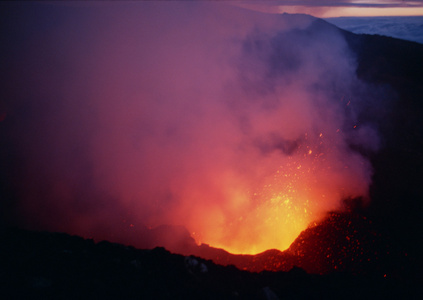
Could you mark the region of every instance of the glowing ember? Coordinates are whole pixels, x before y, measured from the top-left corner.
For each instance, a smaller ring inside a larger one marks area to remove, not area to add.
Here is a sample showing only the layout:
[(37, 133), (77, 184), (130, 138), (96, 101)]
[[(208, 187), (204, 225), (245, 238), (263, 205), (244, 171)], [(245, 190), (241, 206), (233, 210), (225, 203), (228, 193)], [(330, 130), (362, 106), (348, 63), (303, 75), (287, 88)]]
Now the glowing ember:
[(330, 145), (325, 145), (323, 132), (312, 138), (306, 133), (295, 152), (281, 160), (283, 164), (272, 174), (265, 177), (261, 184), (251, 191), (244, 194), (239, 193), (232, 203), (235, 207), (235, 211), (240, 213), (228, 214), (222, 210), (214, 210), (209, 216), (216, 221), (214, 226), (200, 226), (208, 223), (197, 222), (194, 237), (198, 243), (204, 242), (218, 248), (222, 248), (232, 253), (245, 254), (256, 254), (271, 249), (286, 250), (304, 229), (308, 228), (309, 224), (320, 219), (326, 211), (325, 206), (333, 206), (345, 194), (354, 194), (353, 190), (346, 191), (342, 181), (336, 183), (334, 175), (329, 174), (332, 168), (347, 170), (349, 166), (345, 164), (341, 166), (334, 164), (333, 157), (328, 159), (322, 149), (328, 150), (332, 157), (337, 150), (326, 149)]

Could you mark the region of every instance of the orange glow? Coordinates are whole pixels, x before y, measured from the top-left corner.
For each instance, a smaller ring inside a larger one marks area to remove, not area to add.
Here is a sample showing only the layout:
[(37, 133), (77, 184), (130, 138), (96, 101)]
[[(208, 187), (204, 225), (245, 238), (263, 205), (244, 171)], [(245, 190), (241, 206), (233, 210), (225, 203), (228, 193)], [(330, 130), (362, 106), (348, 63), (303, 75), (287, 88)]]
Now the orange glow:
[[(43, 224), (50, 229), (92, 235), (117, 237), (128, 244), (139, 243), (143, 247), (175, 245), (178, 250), (189, 251), (189, 247), (204, 243), (235, 253), (254, 254), (271, 249), (285, 250), (310, 223), (317, 221), (327, 212), (339, 208), (342, 199), (367, 195), (372, 171), (370, 162), (356, 150), (361, 149), (372, 151), (378, 147), (377, 129), (356, 120), (361, 113), (360, 103), (367, 103), (367, 98), (361, 99), (371, 87), (356, 77), (356, 62), (342, 35), (331, 26), (321, 26), (308, 16), (289, 16), (262, 14), (215, 3), (186, 3), (164, 4), (148, 3), (139, 6), (132, 3), (111, 5), (97, 3), (105, 8), (89, 10), (72, 10), (71, 17), (47, 35), (41, 31), (33, 32), (30, 25), (36, 18), (25, 24), (27, 31), (36, 35), (27, 41), (29, 51), (19, 52), (14, 67), (18, 72), (27, 61), (30, 68), (21, 82), (35, 82), (27, 90), (43, 105), (21, 121), (40, 126), (29, 132), (16, 128), (25, 140), (21, 145), (32, 145), (30, 149), (21, 149), (18, 153), (26, 153), (28, 188), (23, 181), (22, 212), (34, 225)], [(144, 228), (154, 229), (160, 226), (180, 226), (182, 233), (155, 236)], [(59, 49), (64, 56), (59, 67), (54, 60)], [(121, 230), (111, 224), (127, 219)], [(83, 37), (76, 34), (74, 28), (85, 28)], [(0, 121), (7, 109), (0, 108)], [(351, 106), (346, 110), (347, 99), (351, 99)], [(22, 108), (26, 105), (26, 97), (22, 97)], [(44, 218), (54, 212), (54, 218)], [(125, 235), (128, 230), (137, 234)], [(32, 137), (33, 132), (41, 135)]]
[[(320, 176), (324, 176), (331, 167), (328, 163), (325, 153), (321, 151), (325, 134), (319, 133), (312, 139), (309, 135), (305, 134), (303, 139), (307, 142), (300, 146), (292, 156), (287, 157), (281, 165), (275, 169), (274, 173), (268, 176), (255, 188), (247, 193), (230, 191), (233, 196), (231, 204), (237, 213), (229, 214), (222, 209), (210, 208), (206, 214), (202, 216), (201, 220), (197, 219), (192, 228), (196, 233), (192, 235), (198, 244), (205, 243), (217, 248), (222, 248), (231, 253), (242, 254), (256, 254), (271, 249), (286, 250), (302, 231), (306, 229), (309, 225), (323, 216), (322, 211), (324, 204), (337, 202), (341, 195), (334, 190), (328, 192), (328, 188), (323, 186)], [(314, 140), (308, 144), (308, 140)]]
[(380, 8), (358, 7), (338, 7), (340, 8), (327, 9), (329, 10), (319, 12), (314, 16), (322, 18), (339, 17), (352, 17), (356, 16), (363, 17), (388, 16), (423, 16), (423, 7), (392, 7)]

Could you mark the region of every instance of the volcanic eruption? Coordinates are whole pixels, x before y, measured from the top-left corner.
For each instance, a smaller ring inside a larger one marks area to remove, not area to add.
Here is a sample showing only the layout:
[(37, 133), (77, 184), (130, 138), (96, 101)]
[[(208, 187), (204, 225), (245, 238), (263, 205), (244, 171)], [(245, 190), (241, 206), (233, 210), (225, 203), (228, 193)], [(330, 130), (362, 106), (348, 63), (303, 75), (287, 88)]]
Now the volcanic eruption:
[[(367, 200), (372, 168), (366, 154), (377, 152), (379, 145), (377, 126), (363, 117), (385, 94), (356, 77), (356, 57), (337, 28), (308, 15), (271, 15), (214, 3), (145, 3), (45, 8), (39, 5), (10, 22), (26, 24), (14, 27), (9, 37), (16, 46), (4, 55), (9, 65), (7, 96), (8, 117), (0, 125), (8, 127), (9, 152), (13, 152), (20, 166), (10, 180), (19, 200), (14, 208), (16, 221), (28, 228), (67, 232), (97, 239), (117, 240), (122, 227), (155, 228), (162, 225), (182, 226), (198, 242), (239, 254), (256, 254), (269, 249), (286, 250), (302, 231), (325, 216), (327, 212), (341, 208), (343, 199), (360, 198)], [(137, 245), (144, 237), (129, 235), (124, 243)], [(168, 241), (157, 241), (147, 247), (161, 246)], [(31, 35), (25, 34), (29, 28), (33, 28)]]

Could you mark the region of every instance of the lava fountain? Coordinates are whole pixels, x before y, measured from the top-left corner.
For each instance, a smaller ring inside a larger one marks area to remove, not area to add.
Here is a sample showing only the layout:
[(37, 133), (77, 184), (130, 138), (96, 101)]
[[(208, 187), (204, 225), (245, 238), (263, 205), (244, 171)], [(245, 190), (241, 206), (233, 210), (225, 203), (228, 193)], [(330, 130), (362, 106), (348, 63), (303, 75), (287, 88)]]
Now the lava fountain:
[[(366, 186), (361, 182), (363, 174), (350, 174), (359, 171), (356, 166), (364, 164), (359, 156), (345, 162), (334, 159), (334, 152), (338, 151), (328, 140), (322, 132), (312, 137), (306, 133), (302, 138), (302, 142), (296, 141), (296, 148), (290, 155), (277, 160), (280, 164), (273, 173), (263, 177), (256, 185), (250, 184), (251, 189), (241, 193), (232, 192), (228, 201), (233, 206), (212, 210), (211, 215), (207, 212), (199, 213), (201, 220), (196, 219), (191, 228), (195, 229), (193, 235), (199, 243), (204, 242), (218, 248), (222, 248), (231, 253), (242, 254), (256, 254), (271, 249), (286, 250), (298, 235), (310, 225), (324, 217), (326, 212), (331, 209), (338, 209), (340, 200), (349, 197), (358, 197), (366, 194)], [(334, 130), (334, 136), (342, 136), (339, 130)]]

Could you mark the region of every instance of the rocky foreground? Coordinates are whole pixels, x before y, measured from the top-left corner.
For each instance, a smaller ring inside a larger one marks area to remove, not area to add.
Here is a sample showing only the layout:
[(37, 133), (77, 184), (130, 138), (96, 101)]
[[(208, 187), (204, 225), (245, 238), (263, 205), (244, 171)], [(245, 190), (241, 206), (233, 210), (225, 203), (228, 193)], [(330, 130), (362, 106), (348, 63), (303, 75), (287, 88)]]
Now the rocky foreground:
[(0, 284), (2, 299), (204, 299), (395, 299), (417, 299), (421, 293), (421, 285), (415, 280), (370, 274), (355, 274), (344, 272), (334, 272), (324, 275), (309, 274), (299, 267), (293, 267), (289, 272), (273, 272), (265, 271), (257, 273), (240, 270), (233, 266), (222, 266), (197, 257), (172, 254), (163, 248), (157, 248), (150, 250), (142, 250), (104, 241), (99, 243), (76, 236), (59, 233), (37, 232), (9, 228), (1, 231), (1, 254)]

